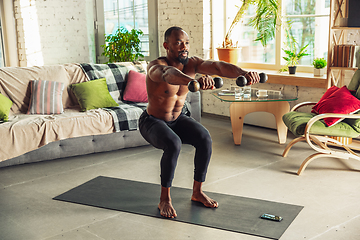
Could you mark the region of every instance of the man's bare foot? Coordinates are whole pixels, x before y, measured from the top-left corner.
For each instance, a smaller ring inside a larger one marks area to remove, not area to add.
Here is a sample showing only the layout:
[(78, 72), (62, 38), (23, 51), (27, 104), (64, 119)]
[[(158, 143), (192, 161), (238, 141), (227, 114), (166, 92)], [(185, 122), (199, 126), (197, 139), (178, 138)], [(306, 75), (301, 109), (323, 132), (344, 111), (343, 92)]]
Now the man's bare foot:
[(209, 197), (204, 193), (202, 192), (198, 192), (200, 193), (193, 193), (193, 194), (191, 198), (192, 201), (200, 202), (204, 204), (204, 206), (212, 208), (217, 208), (219, 206), (218, 202), (217, 202)]
[(159, 211), (160, 209), (160, 214), (164, 217), (170, 218), (174, 218), (177, 217), (176, 211), (175, 210), (172, 205), (171, 201), (160, 201), (159, 206), (158, 204)]
[(176, 211), (172, 205), (170, 194), (170, 188), (162, 187), (161, 186), (161, 191), (160, 202), (158, 205), (159, 210), (161, 215), (168, 218), (173, 218), (177, 217)]
[(200, 182), (194, 181), (193, 192), (193, 194), (190, 200), (200, 202), (204, 204), (204, 206), (212, 208), (216, 208), (219, 206), (218, 202), (217, 202), (209, 197), (204, 193), (203, 193), (201, 188), (202, 186), (202, 182)]

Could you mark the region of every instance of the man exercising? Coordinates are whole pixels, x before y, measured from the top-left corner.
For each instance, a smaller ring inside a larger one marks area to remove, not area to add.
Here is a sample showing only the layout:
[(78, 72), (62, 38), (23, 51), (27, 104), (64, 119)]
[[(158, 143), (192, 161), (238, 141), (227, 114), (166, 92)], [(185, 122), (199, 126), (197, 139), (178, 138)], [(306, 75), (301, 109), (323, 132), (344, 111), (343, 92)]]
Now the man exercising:
[(192, 118), (185, 115), (182, 111), (188, 90), (188, 83), (194, 79), (197, 72), (204, 75), (198, 79), (202, 90), (214, 89), (214, 81), (210, 75), (216, 75), (229, 78), (235, 78), (243, 74), (251, 84), (259, 82), (260, 78), (256, 72), (247, 72), (236, 66), (229, 63), (205, 60), (199, 58), (194, 56), (189, 58), (189, 38), (186, 32), (179, 27), (171, 27), (165, 33), (165, 41), (163, 45), (167, 52), (166, 57), (161, 57), (152, 61), (148, 65), (148, 69), (146, 79), (148, 102), (147, 110), (144, 111), (139, 120), (139, 126), (142, 136), (152, 145), (156, 148), (164, 150), (160, 163), (161, 169), (161, 189), (160, 202), (158, 206), (161, 215), (165, 217), (172, 218), (176, 217), (177, 213), (172, 205), (170, 194), (170, 189), (174, 175), (175, 169), (182, 144), (189, 144), (195, 147), (196, 150), (194, 160), (194, 176), (193, 191), (191, 199), (193, 201), (201, 202), (205, 207), (216, 208), (219, 204), (202, 192), (202, 184), (205, 180), (206, 174), (212, 151), (212, 141), (209, 132), (202, 125)]

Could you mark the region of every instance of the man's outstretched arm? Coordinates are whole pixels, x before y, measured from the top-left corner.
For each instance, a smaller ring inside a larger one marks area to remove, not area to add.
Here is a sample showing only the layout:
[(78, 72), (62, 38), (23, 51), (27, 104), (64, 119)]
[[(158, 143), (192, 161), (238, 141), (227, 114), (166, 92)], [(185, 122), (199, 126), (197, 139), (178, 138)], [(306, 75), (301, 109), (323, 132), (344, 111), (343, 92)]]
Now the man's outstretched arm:
[(194, 79), (180, 71), (180, 70), (172, 66), (163, 65), (158, 63), (158, 64), (155, 63), (150, 66), (149, 65), (148, 74), (151, 80), (155, 82), (166, 82), (173, 85), (187, 85), (190, 81), (194, 80)]
[(235, 65), (221, 61), (203, 60), (199, 58), (196, 57), (197, 63), (197, 67), (196, 72), (203, 74), (212, 75), (217, 75), (223, 77), (232, 78), (236, 78), (239, 76), (244, 76), (252, 83), (250, 84), (258, 83), (260, 79), (260, 78), (257, 72), (247, 71), (246, 71)]

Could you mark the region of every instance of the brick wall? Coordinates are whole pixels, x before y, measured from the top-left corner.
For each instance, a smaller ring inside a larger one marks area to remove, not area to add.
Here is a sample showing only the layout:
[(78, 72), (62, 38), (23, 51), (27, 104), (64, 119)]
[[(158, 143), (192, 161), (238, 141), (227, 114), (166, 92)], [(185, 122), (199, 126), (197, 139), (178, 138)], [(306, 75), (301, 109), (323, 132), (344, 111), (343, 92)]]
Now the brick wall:
[(18, 41), (18, 47), (20, 66), (47, 65), (74, 62), (95, 62), (95, 43), (93, 25), (93, 0), (14, 0), (14, 7), (16, 26)]
[[(93, 30), (93, 0), (14, 0), (14, 5), (15, 17), (18, 39), (18, 47), (20, 66), (25, 66), (59, 64), (70, 62), (95, 62), (95, 42)], [(189, 34), (191, 47), (190, 51), (190, 55), (209, 58), (210, 40), (210, 33), (209, 16), (204, 16), (203, 13), (204, 4), (210, 5), (210, 0), (158, 0), (158, 25), (159, 33), (158, 37), (159, 41), (161, 55), (166, 55), (162, 46), (164, 33), (168, 27), (175, 26), (180, 26)], [(204, 17), (206, 23), (207, 28), (204, 28)], [(207, 40), (204, 42), (204, 33)]]
[[(72, 62), (95, 62), (95, 43), (93, 25), (93, 10), (94, 12), (93, 0), (14, 0), (14, 7), (18, 40), (19, 61), (21, 66), (44, 65)], [(210, 5), (211, 0), (158, 0), (158, 36), (161, 55), (166, 55), (162, 46), (164, 33), (167, 28), (174, 25), (181, 26), (189, 35), (191, 43), (190, 55), (195, 55), (207, 59), (211, 58), (211, 38)], [(349, 43), (358, 43), (359, 35), (360, 31), (349, 31), (348, 36)]]
[(164, 34), (166, 30), (170, 27), (174, 26), (178, 26), (182, 28), (186, 31), (189, 36), (190, 40), (190, 56), (194, 56), (204, 57), (203, 42), (203, 36), (204, 32), (203, 25), (203, 5), (206, 0), (158, 0), (158, 25), (159, 35), (158, 35), (160, 51), (160, 55), (164, 56), (166, 53), (162, 45), (164, 41)]

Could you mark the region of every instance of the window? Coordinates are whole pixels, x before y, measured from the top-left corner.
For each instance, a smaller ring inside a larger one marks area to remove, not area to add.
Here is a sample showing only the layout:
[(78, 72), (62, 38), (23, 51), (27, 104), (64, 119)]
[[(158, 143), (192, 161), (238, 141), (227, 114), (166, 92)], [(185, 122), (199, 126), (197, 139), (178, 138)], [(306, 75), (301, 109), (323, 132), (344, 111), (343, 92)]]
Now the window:
[(300, 47), (302, 47), (308, 44), (307, 52), (311, 55), (303, 57), (300, 61), (299, 65), (311, 65), (314, 58), (327, 58), (328, 44), (330, 4), (330, 0), (299, 0), (295, 1), (291, 0), (283, 0), (285, 9), (285, 20), (288, 20), (292, 22), (292, 26), (290, 33), (297, 41)]
[(141, 38), (141, 45), (142, 53), (145, 57), (145, 60), (151, 60), (157, 58), (159, 55), (159, 49), (157, 35), (157, 0), (95, 0), (96, 8), (95, 30), (96, 42), (97, 62), (100, 63), (107, 62), (107, 58), (101, 55), (103, 51), (101, 45), (105, 45), (105, 34), (115, 33), (119, 27), (124, 27), (129, 30), (134, 28), (142, 30), (144, 34)]
[[(275, 44), (276, 45), (275, 39), (271, 40), (264, 48), (259, 41), (253, 41), (257, 38), (257, 33), (254, 29), (249, 23), (250, 19), (254, 16), (255, 12), (255, 8), (251, 5), (248, 10), (246, 15), (244, 17), (242, 23), (239, 23), (238, 29), (239, 29), (237, 38), (239, 43), (239, 45), (242, 49), (241, 58), (241, 62), (258, 63), (275, 64), (276, 55), (275, 48), (276, 50)], [(236, 33), (233, 33), (234, 37), (236, 36)], [(235, 1), (231, 1), (233, 5)], [(237, 8), (233, 9), (237, 11)]]
[(0, 67), (4, 67), (5, 66), (4, 55), (3, 39), (2, 29), (1, 20), (0, 21)]
[(130, 31), (132, 29), (138, 29), (142, 30), (144, 34), (141, 38), (141, 48), (143, 56), (149, 56), (149, 37), (148, 14), (148, 7), (147, 0), (104, 0), (104, 7), (105, 29), (105, 35), (113, 34), (121, 27), (123, 27)]
[[(282, 7), (283, 11), (283, 22), (291, 21), (292, 25), (290, 33), (296, 40), (300, 47), (304, 46), (308, 43), (307, 52), (311, 55), (303, 57), (299, 63), (299, 71), (312, 71), (311, 65), (314, 58), (323, 57), (327, 60), (329, 26), (330, 0), (278, 0)], [(242, 48), (241, 59), (240, 58), (241, 66), (248, 67), (279, 70), (285, 63), (282, 57), (284, 55), (282, 48), (286, 49), (286, 41), (284, 27), (278, 28), (275, 39), (268, 43), (265, 48), (258, 42), (253, 42), (258, 33), (249, 24), (250, 18), (255, 14), (255, 10), (253, 6), (249, 6), (246, 14), (242, 19), (243, 21), (236, 26), (232, 36), (234, 42), (238, 41), (238, 45)], [(236, 6), (242, 3), (237, 0), (224, 0), (225, 7), (226, 31), (238, 9)], [(214, 39), (215, 43), (219, 39)]]

